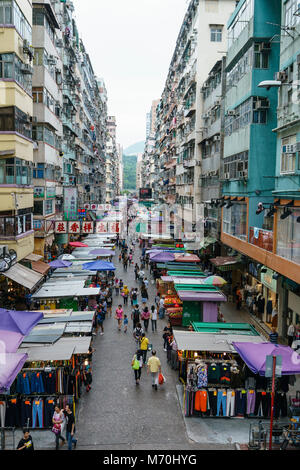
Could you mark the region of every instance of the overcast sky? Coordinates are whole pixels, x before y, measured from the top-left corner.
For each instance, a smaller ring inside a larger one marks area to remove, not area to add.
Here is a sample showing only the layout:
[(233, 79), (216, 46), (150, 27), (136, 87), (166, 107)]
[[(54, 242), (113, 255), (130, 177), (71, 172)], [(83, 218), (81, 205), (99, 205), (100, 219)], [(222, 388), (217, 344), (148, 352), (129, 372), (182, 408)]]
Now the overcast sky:
[(90, 56), (94, 71), (97, 76), (104, 78), (108, 92), (109, 106), (109, 114), (116, 116), (118, 125), (117, 138), (119, 143), (125, 147), (145, 139), (146, 119), (146, 113), (150, 111), (152, 100), (160, 98), (163, 90), (169, 67), (183, 18), (189, 4), (189, 0), (74, 0), (75, 15), (80, 35)]

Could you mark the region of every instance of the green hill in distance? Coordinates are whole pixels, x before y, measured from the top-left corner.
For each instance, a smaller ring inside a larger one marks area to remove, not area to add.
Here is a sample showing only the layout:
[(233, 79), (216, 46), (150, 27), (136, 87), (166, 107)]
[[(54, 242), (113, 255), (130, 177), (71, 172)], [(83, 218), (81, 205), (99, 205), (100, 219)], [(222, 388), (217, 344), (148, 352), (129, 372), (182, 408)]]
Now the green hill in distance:
[(127, 155), (123, 154), (123, 160), (124, 176), (123, 189), (126, 190), (135, 190), (136, 188), (136, 174), (137, 160), (137, 156), (135, 155)]
[(124, 150), (124, 154), (127, 155), (136, 155), (144, 152), (145, 142), (146, 141), (140, 141), (142, 142), (138, 142), (125, 149)]

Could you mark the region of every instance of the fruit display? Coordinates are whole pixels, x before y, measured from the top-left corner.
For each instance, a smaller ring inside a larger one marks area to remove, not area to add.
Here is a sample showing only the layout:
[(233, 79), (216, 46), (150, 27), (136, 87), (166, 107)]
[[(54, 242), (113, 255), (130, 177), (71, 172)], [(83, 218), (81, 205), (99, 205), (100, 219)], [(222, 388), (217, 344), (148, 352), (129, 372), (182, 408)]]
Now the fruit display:
[(168, 306), (181, 306), (183, 303), (180, 298), (176, 295), (169, 295), (165, 297), (164, 304), (165, 307), (168, 308)]

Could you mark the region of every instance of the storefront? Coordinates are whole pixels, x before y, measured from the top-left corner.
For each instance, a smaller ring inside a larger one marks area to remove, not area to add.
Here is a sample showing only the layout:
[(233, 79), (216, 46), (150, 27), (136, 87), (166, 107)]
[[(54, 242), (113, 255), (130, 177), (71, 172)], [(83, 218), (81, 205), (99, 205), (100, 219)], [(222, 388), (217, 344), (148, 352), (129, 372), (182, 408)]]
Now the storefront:
[(272, 326), (277, 327), (278, 323), (278, 305), (277, 284), (277, 280), (273, 277), (275, 273), (274, 271), (268, 268), (263, 266), (261, 269), (261, 282), (263, 286), (263, 295), (265, 302), (265, 309), (264, 313), (263, 320), (268, 326)]
[[(271, 410), (271, 380), (251, 370), (236, 350), (233, 344), (250, 344), (254, 347), (265, 343), (265, 338), (256, 333), (241, 331), (241, 324), (237, 330), (202, 332), (191, 332), (174, 330), (174, 337), (178, 347), (179, 367), (179, 378), (183, 385), (183, 412), (186, 417), (215, 418), (269, 418)], [(278, 379), (275, 400), (275, 418), (285, 418), (287, 414), (289, 383), (289, 377), (282, 377)]]
[(296, 326), (300, 326), (300, 296), (296, 294), (291, 291), (288, 291), (288, 325), (293, 324)]

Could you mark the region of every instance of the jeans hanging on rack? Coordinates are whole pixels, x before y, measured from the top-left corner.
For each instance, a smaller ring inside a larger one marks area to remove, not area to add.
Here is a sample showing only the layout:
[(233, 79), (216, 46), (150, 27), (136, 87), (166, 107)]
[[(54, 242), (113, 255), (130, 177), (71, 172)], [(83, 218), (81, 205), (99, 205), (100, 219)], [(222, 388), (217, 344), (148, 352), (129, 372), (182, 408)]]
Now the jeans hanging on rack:
[(32, 403), (30, 399), (23, 399), (21, 402), (21, 423), (20, 423), (22, 427), (32, 427)]
[(45, 392), (49, 394), (50, 395), (55, 393), (56, 391), (56, 376), (55, 372), (48, 372), (44, 374), (45, 388)]
[(249, 390), (247, 394), (247, 415), (252, 414), (254, 414), (255, 408), (256, 397), (256, 393), (255, 390)]
[(6, 405), (6, 409), (5, 426), (8, 427), (19, 427), (20, 425), (19, 410), (19, 404), (17, 398), (12, 398), (7, 400)]
[(235, 416), (235, 391), (233, 390), (228, 390), (227, 393), (227, 405), (226, 414), (228, 417), (231, 416)]
[(235, 411), (236, 416), (243, 416), (246, 414), (247, 398), (247, 392), (244, 390), (238, 390), (236, 391), (235, 408), (236, 408)]
[(38, 427), (36, 425), (36, 418), (38, 417), (39, 428), (43, 428), (44, 427), (43, 416), (43, 400), (39, 398), (38, 399), (34, 399), (32, 405), (32, 427), (34, 428)]
[(43, 376), (42, 372), (33, 372), (31, 376), (31, 392), (34, 393), (45, 393), (44, 385), (43, 380)]
[(276, 419), (280, 417), (278, 416), (285, 417), (287, 416), (287, 398), (285, 393), (283, 392), (276, 392), (274, 402), (274, 416)]
[(6, 409), (6, 402), (4, 401), (0, 401), (0, 423), (1, 427), (5, 427), (5, 423)]
[(44, 425), (46, 428), (51, 427), (52, 427), (52, 420), (55, 409), (55, 404), (56, 406), (55, 399), (56, 398), (50, 397), (49, 397), (45, 399), (44, 406)]
[(29, 395), (31, 392), (29, 379), (29, 375), (26, 373), (19, 373), (17, 379), (17, 393), (19, 393), (23, 395)]
[(208, 392), (209, 398), (210, 412), (212, 416), (216, 416), (217, 414), (217, 390), (209, 390)]
[(217, 416), (220, 416), (220, 410), (222, 406), (222, 408), (223, 416), (227, 416), (226, 415), (227, 395), (226, 390), (218, 390), (217, 401)]

